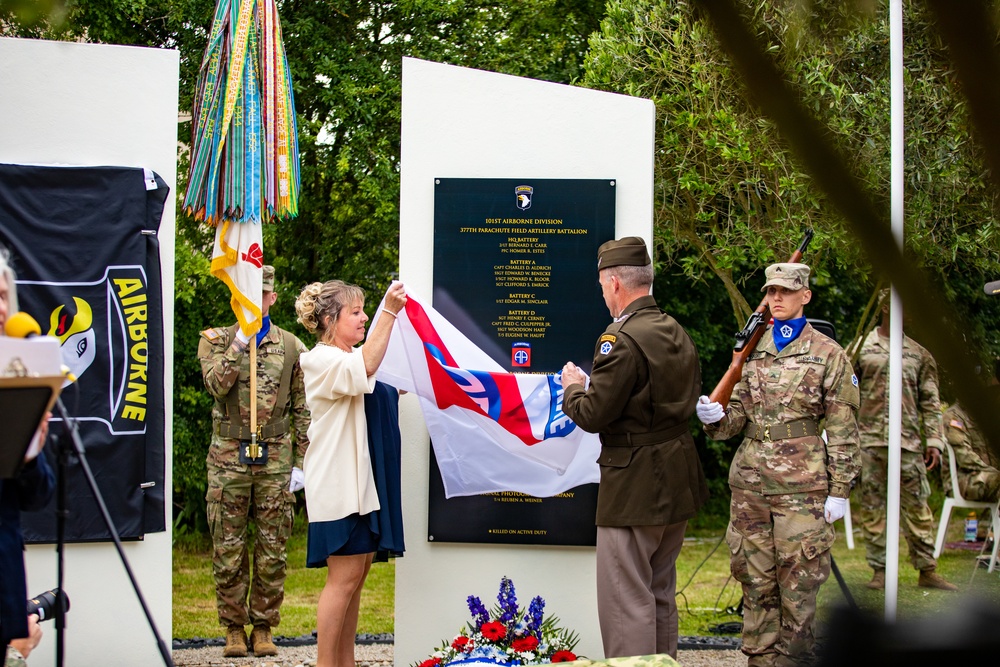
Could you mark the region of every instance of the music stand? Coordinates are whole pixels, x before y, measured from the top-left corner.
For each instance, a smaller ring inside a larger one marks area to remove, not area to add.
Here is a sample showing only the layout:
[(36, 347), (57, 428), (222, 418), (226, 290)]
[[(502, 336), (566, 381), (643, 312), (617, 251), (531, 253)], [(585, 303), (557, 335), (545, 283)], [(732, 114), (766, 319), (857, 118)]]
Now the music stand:
[(0, 479), (8, 479), (16, 477), (22, 466), (25, 457), (45, 414), (50, 411), (58, 396), (64, 381), (63, 376), (45, 376), (41, 377), (21, 376), (0, 377), (0, 423), (4, 424), (5, 435), (0, 441)]

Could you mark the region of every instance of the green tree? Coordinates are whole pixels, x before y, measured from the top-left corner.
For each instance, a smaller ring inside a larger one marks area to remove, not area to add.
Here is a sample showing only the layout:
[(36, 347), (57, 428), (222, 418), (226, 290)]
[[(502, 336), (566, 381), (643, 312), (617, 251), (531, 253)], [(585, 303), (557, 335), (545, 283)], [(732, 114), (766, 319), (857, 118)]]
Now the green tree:
[[(814, 297), (808, 315), (833, 321), (842, 344), (865, 333), (872, 320), (863, 316), (877, 287), (871, 268), (851, 234), (800, 165), (794, 161), (772, 123), (761, 115), (696, 2), (616, 0), (609, 2), (600, 33), (592, 36), (583, 83), (592, 87), (653, 99), (657, 109), (654, 233), (661, 261), (657, 289), (695, 337), (701, 353), (706, 392), (728, 364), (732, 336), (719, 324), (726, 319), (719, 302), (725, 302), (739, 325), (759, 299), (762, 267), (786, 259), (807, 226), (817, 231), (806, 260), (816, 271)], [(1000, 350), (995, 328), (1000, 304), (983, 298), (982, 283), (1000, 273), (995, 202), (979, 148), (970, 139), (970, 122), (943, 48), (922, 5), (908, 2), (906, 10), (906, 252), (945, 289), (965, 327), (966, 340), (986, 358)], [(888, 211), (890, 146), (888, 13), (884, 4), (784, 2), (743, 4), (743, 15), (807, 107), (819, 119), (879, 205)], [(725, 474), (733, 444), (704, 442), (703, 459), (717, 497), (726, 495)], [(701, 300), (676, 295), (670, 288), (690, 291), (692, 283)]]
[[(773, 125), (759, 114), (696, 4), (680, 0), (656, 2), (620, 0), (609, 2), (600, 33), (591, 38), (585, 85), (653, 99), (657, 105), (655, 235), (666, 264), (679, 267), (696, 285), (714, 277), (724, 285), (739, 323), (758, 300), (759, 268), (786, 258), (807, 226), (817, 230), (808, 258), (816, 273), (816, 282), (845, 341), (858, 332), (862, 314), (876, 287), (864, 256), (838, 217), (785, 148)], [(995, 202), (979, 148), (970, 140), (971, 126), (943, 49), (921, 3), (907, 3), (906, 10), (906, 249), (912, 259), (944, 286), (961, 314), (972, 317), (970, 342), (1000, 349), (981, 310), (981, 283), (1000, 273)], [(814, 3), (787, 1), (746, 5), (744, 17), (756, 31), (803, 100), (824, 125), (879, 204), (889, 209), (889, 75), (888, 14), (884, 3)], [(962, 266), (963, 278), (955, 280), (954, 267)], [(984, 306), (995, 317), (996, 307)]]
[[(294, 321), (294, 300), (305, 283), (336, 277), (359, 284), (369, 292), (371, 309), (398, 269), (398, 221), (402, 57), (408, 56), (564, 83), (580, 78), (589, 35), (598, 28), (604, 10), (601, 0), (530, 0), (495, 3), (472, 0), (404, 0), (400, 2), (366, 2), (342, 0), (286, 0), (279, 3), (284, 42), (293, 79), (297, 116), (302, 180), (299, 217), (265, 227), (265, 256), (277, 269), (279, 300), (272, 310), (276, 323), (304, 335)], [(203, 388), (196, 353), (199, 330), (233, 321), (222, 285), (206, 275), (213, 233), (179, 211), (177, 219), (174, 385), (174, 504), (186, 524), (203, 524), (204, 462), (210, 424), (210, 400)], [(180, 109), (189, 112), (214, 7), (211, 0), (45, 0), (41, 3), (6, 0), (0, 8), (0, 35), (87, 41), (178, 49), (180, 56)], [(178, 201), (186, 185), (186, 151), (180, 151)], [(190, 122), (180, 122), (178, 136), (183, 143), (191, 134)]]

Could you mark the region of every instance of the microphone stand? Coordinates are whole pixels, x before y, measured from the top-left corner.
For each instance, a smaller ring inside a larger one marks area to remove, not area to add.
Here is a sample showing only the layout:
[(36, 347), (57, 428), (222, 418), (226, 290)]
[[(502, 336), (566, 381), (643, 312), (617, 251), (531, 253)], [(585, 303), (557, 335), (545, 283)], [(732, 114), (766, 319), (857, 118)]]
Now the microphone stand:
[[(71, 454), (75, 454), (107, 528), (155, 639), (164, 664), (168, 667), (174, 666), (169, 650), (158, 631), (154, 620), (125, 554), (120, 538), (86, 458), (84, 448), (78, 432), (78, 425), (75, 419), (69, 415), (61, 399), (57, 398), (55, 405), (56, 410), (63, 421), (65, 433), (69, 436), (72, 452), (63, 442), (63, 438), (57, 438), (58, 462), (57, 501), (57, 588), (63, 592), (65, 523), (68, 512), (66, 505), (66, 473)], [(62, 593), (58, 597), (55, 625), (57, 634), (56, 643), (56, 666), (62, 667), (64, 655), (65, 597)]]

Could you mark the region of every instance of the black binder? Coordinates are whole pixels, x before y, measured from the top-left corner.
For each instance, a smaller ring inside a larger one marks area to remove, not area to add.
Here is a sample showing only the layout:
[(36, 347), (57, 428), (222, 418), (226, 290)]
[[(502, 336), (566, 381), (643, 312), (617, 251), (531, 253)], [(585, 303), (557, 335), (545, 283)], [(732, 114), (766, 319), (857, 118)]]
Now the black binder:
[(32, 377), (28, 376), (0, 377), (0, 444), (0, 480), (16, 477), (20, 470), (31, 442), (45, 415), (51, 408), (59, 394), (64, 380), (61, 376)]

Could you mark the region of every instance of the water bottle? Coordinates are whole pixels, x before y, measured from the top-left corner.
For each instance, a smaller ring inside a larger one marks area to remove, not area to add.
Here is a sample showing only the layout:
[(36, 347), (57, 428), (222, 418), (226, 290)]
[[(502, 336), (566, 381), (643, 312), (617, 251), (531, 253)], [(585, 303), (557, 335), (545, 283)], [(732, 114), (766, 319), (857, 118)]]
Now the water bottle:
[(977, 538), (978, 524), (975, 512), (970, 512), (965, 522), (965, 532), (964, 541), (969, 542), (975, 542)]

